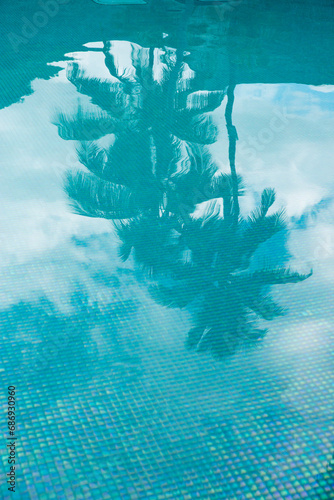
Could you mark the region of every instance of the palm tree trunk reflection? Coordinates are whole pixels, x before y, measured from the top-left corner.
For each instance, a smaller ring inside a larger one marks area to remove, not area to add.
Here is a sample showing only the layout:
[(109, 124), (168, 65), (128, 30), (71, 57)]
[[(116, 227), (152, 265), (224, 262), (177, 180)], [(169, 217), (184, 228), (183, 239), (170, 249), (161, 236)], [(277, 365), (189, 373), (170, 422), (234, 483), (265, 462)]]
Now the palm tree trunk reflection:
[(234, 96), (235, 84), (230, 84), (227, 90), (227, 101), (225, 113), (226, 124), (228, 133), (229, 143), (229, 154), (228, 152), (231, 175), (232, 181), (233, 203), (233, 213), (232, 217), (235, 225), (237, 225), (240, 211), (239, 209), (238, 190), (238, 181), (236, 171), (235, 161), (236, 153), (236, 142), (238, 138), (236, 129), (232, 122), (232, 115), (234, 100)]

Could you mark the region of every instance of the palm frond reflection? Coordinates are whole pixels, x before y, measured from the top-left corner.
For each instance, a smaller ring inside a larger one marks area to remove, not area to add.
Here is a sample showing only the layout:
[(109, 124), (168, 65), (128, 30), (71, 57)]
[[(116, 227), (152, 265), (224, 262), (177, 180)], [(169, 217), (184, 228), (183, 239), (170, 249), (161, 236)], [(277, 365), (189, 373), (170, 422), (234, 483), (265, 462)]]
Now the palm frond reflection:
[[(234, 90), (233, 84), (225, 91), (192, 91), (193, 72), (184, 61), (181, 50), (145, 48), (129, 43), (131, 65), (121, 68), (114, 42), (106, 42), (103, 49), (105, 64), (111, 76), (111, 82), (89, 78), (74, 64), (69, 68), (68, 77), (80, 93), (90, 96), (92, 103), (100, 109), (95, 116), (81, 112), (75, 117), (59, 116), (59, 133), (63, 139), (78, 139), (77, 155), (85, 171), (67, 173), (65, 188), (76, 213), (86, 216), (112, 219), (120, 240), (119, 256), (124, 261), (132, 255), (153, 280), (150, 292), (155, 301), (169, 308), (190, 308), (194, 323), (188, 334), (186, 346), (199, 352), (207, 351), (217, 358), (222, 359), (235, 353), (241, 348), (255, 344), (265, 335), (266, 329), (258, 327), (258, 319), (271, 320), (285, 312), (270, 296), (270, 286), (301, 282), (312, 274), (300, 274), (287, 268), (269, 267), (253, 270), (252, 258), (262, 245), (276, 234), (287, 229), (284, 210), (270, 211), (277, 197), (273, 188), (263, 190), (258, 208), (246, 217), (240, 216), (239, 199), (246, 192), (241, 177), (237, 174), (235, 160), (237, 133), (232, 121)], [(221, 103), (226, 93), (228, 97), (225, 116), (229, 139), (230, 174), (221, 173), (209, 152), (208, 145), (216, 142), (218, 132), (212, 113)], [(111, 133), (115, 134), (106, 147), (98, 139)]]

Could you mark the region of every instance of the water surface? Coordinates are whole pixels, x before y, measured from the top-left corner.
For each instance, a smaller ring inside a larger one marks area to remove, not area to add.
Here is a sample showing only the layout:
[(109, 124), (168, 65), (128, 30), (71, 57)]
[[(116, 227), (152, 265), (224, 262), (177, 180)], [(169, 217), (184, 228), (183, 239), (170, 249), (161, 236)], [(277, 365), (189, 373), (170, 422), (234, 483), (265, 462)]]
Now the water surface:
[[(88, 4), (85, 10), (74, 1), (59, 5), (59, 11), (30, 38), (13, 45), (13, 33), (22, 37), (23, 15), (30, 20), (41, 7), (23, 6), (22, 12), (5, 5), (6, 56), (2, 54), (4, 73), (1, 116), (1, 342), (3, 353), (0, 369), (4, 402), (6, 386), (15, 385), (18, 393), (17, 498), (65, 498), (158, 499), (169, 498), (266, 499), (333, 498), (333, 411), (333, 145), (334, 74), (330, 62), (333, 49), (333, 5), (292, 2), (262, 7), (256, 2), (239, 1), (185, 10), (181, 3), (118, 7)], [(7, 472), (7, 457), (3, 454), (3, 472)], [(3, 499), (9, 493), (3, 484)]]

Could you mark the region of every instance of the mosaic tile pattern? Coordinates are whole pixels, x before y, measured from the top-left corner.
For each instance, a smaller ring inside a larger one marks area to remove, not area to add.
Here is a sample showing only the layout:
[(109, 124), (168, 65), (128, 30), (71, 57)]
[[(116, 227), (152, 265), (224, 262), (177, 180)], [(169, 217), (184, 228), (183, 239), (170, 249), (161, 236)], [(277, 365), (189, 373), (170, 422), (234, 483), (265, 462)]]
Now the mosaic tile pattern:
[[(184, 36), (182, 2), (158, 2), (149, 10), (105, 9), (89, 0), (72, 0), (58, 5), (59, 11), (28, 39), (9, 38), (10, 32), (23, 37), (23, 19), (33, 20), (42, 4), (3, 1), (6, 28), (0, 60), (4, 75), (0, 82), (1, 219), (0, 252), (0, 387), (3, 409), (6, 413), (6, 387), (14, 383), (17, 390), (17, 492), (10, 495), (2, 481), (1, 499), (199, 500), (327, 500), (334, 499), (334, 483), (333, 284), (333, 181), (332, 148), (334, 76), (332, 66), (334, 12), (329, 1), (261, 3), (245, 0), (194, 11), (189, 21), (186, 57), (181, 79), (181, 98), (197, 110), (202, 98), (189, 94), (191, 82), (206, 93), (214, 117), (206, 128), (216, 132), (217, 143), (206, 132), (194, 134), (195, 126), (185, 131), (178, 122), (179, 141), (202, 140), (225, 174), (229, 162), (224, 110), (232, 58), (238, 69), (233, 118), (238, 130), (237, 171), (243, 179), (247, 193), (239, 199), (245, 214), (261, 205), (261, 195), (268, 186), (276, 191), (276, 203), (286, 207), (288, 223), (281, 236), (272, 238), (265, 251), (254, 256), (257, 264), (289, 265), (309, 277), (296, 285), (277, 285), (273, 297), (288, 313), (272, 320), (264, 337), (253, 349), (241, 349), (227, 359), (217, 361), (207, 354), (185, 349), (186, 334), (193, 326), (193, 309), (173, 309), (157, 304), (149, 291), (156, 277), (145, 272), (132, 256), (124, 263), (120, 258), (120, 240), (109, 220), (73, 215), (63, 182), (67, 174), (79, 168), (75, 134), (80, 132), (78, 122), (71, 118), (77, 104), (87, 106), (99, 145), (109, 144), (111, 127), (101, 131), (96, 115), (107, 120), (105, 88), (112, 89), (118, 69), (127, 85), (118, 103), (129, 103), (127, 121), (139, 115), (150, 134), (168, 119), (160, 84), (155, 86), (155, 94), (149, 84), (155, 70), (177, 61), (176, 41)], [(137, 156), (144, 134), (131, 143), (123, 142), (124, 152)], [(4, 478), (8, 470), (4, 425), (0, 469)], [(99, 91), (91, 101), (83, 75), (86, 71)], [(71, 124), (73, 136), (55, 125), (62, 112)], [(274, 133), (270, 125), (276, 116), (283, 116), (284, 127)], [(147, 257), (155, 251), (149, 233), (144, 239)], [(141, 85), (134, 85), (134, 68), (142, 77)], [(152, 143), (148, 141), (149, 162), (154, 163)], [(146, 191), (139, 201), (147, 205)], [(201, 288), (199, 276), (192, 284)]]

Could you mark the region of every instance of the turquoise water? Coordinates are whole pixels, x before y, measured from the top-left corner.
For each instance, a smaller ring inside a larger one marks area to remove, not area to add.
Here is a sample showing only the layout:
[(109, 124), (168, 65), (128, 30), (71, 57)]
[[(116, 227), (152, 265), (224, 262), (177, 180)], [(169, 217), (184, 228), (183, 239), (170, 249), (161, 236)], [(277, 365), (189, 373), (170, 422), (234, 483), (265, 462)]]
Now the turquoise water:
[(201, 6), (188, 2), (151, 2), (147, 5), (105, 6), (86, 0), (55, 1), (48, 4), (3, 1), (0, 110), (1, 205), (0, 316), (2, 354), (0, 372), (3, 411), (2, 478), (8, 473), (7, 387), (16, 387), (16, 465), (15, 494), (2, 479), (2, 498), (43, 499), (210, 499), (227, 500), (262, 499), (334, 499), (333, 472), (333, 295), (334, 243), (333, 212), (334, 6), (332, 2), (289, 1), (279, 3), (238, 0)]

